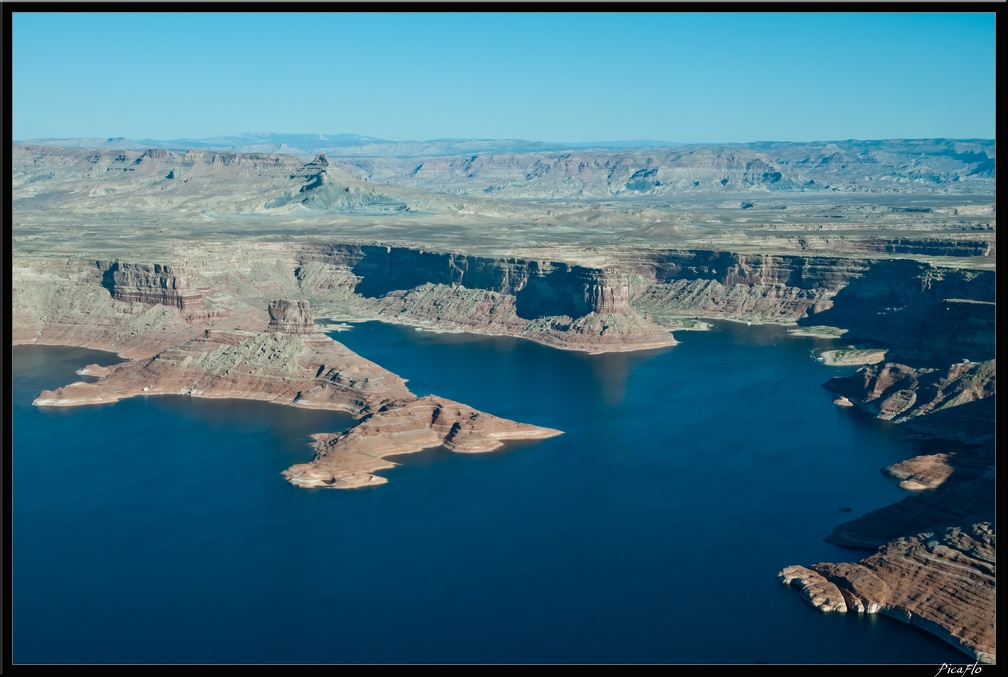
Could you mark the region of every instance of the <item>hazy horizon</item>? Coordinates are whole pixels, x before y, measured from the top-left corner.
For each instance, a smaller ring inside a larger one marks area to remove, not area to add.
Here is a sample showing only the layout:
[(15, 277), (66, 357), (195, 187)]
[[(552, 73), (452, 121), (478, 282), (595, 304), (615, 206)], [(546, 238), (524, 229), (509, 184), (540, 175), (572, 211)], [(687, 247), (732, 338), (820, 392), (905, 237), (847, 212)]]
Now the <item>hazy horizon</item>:
[(661, 139), (596, 139), (565, 141), (557, 141), (550, 139), (477, 137), (455, 137), (400, 139), (362, 135), (349, 132), (331, 133), (283, 132), (269, 131), (257, 132), (244, 131), (230, 134), (201, 137), (170, 138), (110, 136), (40, 137), (13, 139), (14, 144), (34, 141), (123, 140), (138, 142), (163, 142), (206, 141), (247, 138), (250, 142), (259, 137), (292, 137), (296, 136), (313, 137), (320, 141), (329, 141), (354, 137), (363, 141), (379, 144), (384, 143), (395, 144), (452, 142), (506, 142), (570, 146), (607, 145), (617, 146), (621, 144), (644, 147), (648, 145), (661, 146), (738, 145), (747, 145), (769, 143), (796, 144), (832, 143), (849, 141), (860, 142), (875, 142), (929, 140), (994, 141), (997, 137), (923, 137), (798, 139), (756, 139), (749, 141), (705, 141), (685, 142)]
[(12, 139), (97, 138), (181, 140), (263, 133), (357, 135), (388, 141), (517, 140), (558, 144), (618, 143), (705, 144), (906, 139), (995, 139), (995, 12), (647, 12), (393, 12), (383, 13), (217, 12), (27, 12), (12, 10)]

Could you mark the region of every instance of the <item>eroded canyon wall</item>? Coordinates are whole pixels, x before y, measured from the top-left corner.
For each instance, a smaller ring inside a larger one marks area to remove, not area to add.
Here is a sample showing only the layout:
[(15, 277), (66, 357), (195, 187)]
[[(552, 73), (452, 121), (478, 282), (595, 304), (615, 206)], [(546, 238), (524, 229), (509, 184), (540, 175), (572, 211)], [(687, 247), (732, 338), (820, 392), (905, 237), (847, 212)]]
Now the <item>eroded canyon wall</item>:
[(636, 266), (642, 282), (631, 298), (631, 305), (657, 319), (687, 315), (846, 328), (849, 340), (874, 342), (888, 347), (905, 358), (931, 363), (968, 359), (979, 361), (994, 358), (995, 273), (939, 266), (933, 263), (901, 258), (859, 259), (842, 257), (749, 255), (720, 251), (679, 251), (658, 253)]
[[(301, 248), (297, 255), (301, 263), (297, 271), (300, 280), (305, 281), (311, 272), (308, 266), (313, 263), (349, 270), (358, 279), (352, 291), (367, 298), (378, 298), (393, 292), (404, 292), (429, 284), (488, 291), (515, 297), (518, 316), (527, 319), (558, 315), (565, 315), (576, 318), (591, 313), (616, 313), (629, 311), (629, 294), (627, 276), (619, 270), (607, 270), (551, 261), (534, 261), (512, 258), (501, 259), (400, 247), (368, 245), (321, 245)], [(307, 282), (321, 289), (322, 284)]]
[(994, 272), (938, 266), (928, 262), (895, 258), (871, 259), (786, 255), (753, 255), (711, 250), (651, 251), (601, 268), (556, 261), (490, 257), (390, 246), (311, 241), (261, 242), (234, 252), (226, 244), (181, 252), (160, 262), (19, 258), (14, 261), (14, 336), (28, 336), (53, 323), (111, 300), (132, 307), (134, 315), (157, 306), (174, 307), (187, 322), (225, 317), (243, 304), (261, 309), (269, 298), (302, 298), (332, 313), (451, 329), (525, 336), (566, 347), (623, 349), (673, 343), (670, 332), (685, 316), (843, 328), (849, 341), (884, 344), (894, 356), (914, 364), (940, 364), (968, 359), (977, 362), (994, 358)]
[(115, 300), (127, 302), (138, 302), (148, 305), (160, 304), (175, 307), (187, 315), (206, 313), (206, 308), (202, 293), (179, 267), (156, 263), (130, 263), (115, 261), (109, 264), (97, 260), (96, 266), (104, 269), (102, 276), (102, 286), (106, 288)]

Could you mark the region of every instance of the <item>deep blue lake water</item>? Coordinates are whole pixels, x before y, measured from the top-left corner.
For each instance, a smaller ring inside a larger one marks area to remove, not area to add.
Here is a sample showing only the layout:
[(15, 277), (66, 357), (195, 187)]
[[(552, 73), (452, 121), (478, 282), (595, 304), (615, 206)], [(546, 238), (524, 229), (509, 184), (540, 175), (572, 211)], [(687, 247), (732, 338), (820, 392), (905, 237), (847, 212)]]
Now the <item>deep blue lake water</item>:
[(926, 450), (893, 426), (833, 405), (823, 381), (853, 368), (830, 368), (809, 357), (829, 341), (787, 337), (780, 328), (718, 324), (714, 332), (677, 333), (680, 346), (646, 353), (588, 356), (512, 339), (416, 332), (409, 328), (366, 322), (333, 337), (407, 379), (415, 394), (437, 393), (497, 415), (566, 431), (559, 437), (474, 456), (440, 449), (399, 457), (384, 486), (352, 491), (298, 489), (283, 481), (281, 470), (310, 458), (310, 433), (343, 429), (353, 422), (345, 415), (254, 402), (154, 396), (70, 409), (31, 407), (37, 392), (79, 379), (73, 371), (90, 362), (113, 363), (116, 356), (76, 349), (21, 345), (13, 349), (12, 646), (14, 663), (646, 663), (965, 664), (966, 657), (939, 640), (890, 618), (821, 614), (775, 578), (784, 565), (862, 559), (867, 553), (834, 547), (821, 539), (837, 524), (906, 495), (879, 468)]

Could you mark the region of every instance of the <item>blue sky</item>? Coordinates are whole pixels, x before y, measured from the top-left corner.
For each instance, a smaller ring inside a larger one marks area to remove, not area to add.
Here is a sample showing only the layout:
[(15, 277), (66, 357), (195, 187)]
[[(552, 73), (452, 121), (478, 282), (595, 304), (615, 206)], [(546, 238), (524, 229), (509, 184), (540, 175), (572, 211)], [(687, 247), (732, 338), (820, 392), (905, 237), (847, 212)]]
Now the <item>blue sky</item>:
[(803, 13), (303, 13), (12, 13), (12, 138), (118, 137), (167, 139), (209, 137), (243, 132), (352, 133), (396, 140), (447, 138), (508, 138), (559, 142), (655, 140), (691, 143), (945, 137), (995, 138), (995, 12)]

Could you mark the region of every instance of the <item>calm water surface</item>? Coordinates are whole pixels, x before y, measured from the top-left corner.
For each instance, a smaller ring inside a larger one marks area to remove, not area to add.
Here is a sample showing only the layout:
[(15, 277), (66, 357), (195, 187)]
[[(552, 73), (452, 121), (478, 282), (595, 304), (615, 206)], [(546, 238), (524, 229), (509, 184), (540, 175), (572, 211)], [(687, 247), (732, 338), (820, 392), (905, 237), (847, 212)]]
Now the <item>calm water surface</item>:
[(31, 407), (37, 392), (79, 379), (73, 371), (90, 362), (114, 363), (114, 354), (27, 345), (13, 350), (13, 663), (920, 663), (965, 662), (965, 656), (938, 640), (889, 618), (820, 614), (775, 578), (784, 565), (861, 559), (867, 553), (840, 549), (821, 540), (833, 525), (900, 499), (905, 494), (878, 468), (923, 451), (892, 426), (835, 406), (821, 382), (854, 369), (827, 368), (809, 357), (827, 341), (786, 337), (780, 329), (723, 324), (714, 332), (677, 334), (680, 346), (646, 353), (593, 356), (554, 350), (523, 340), (432, 333), (368, 322), (333, 337), (403, 377), (416, 394), (436, 393), (497, 415), (566, 431), (559, 437), (487, 454), (463, 455), (440, 449), (399, 457), (384, 486), (353, 491), (297, 489), (283, 481), (281, 470), (310, 458), (310, 433), (342, 430), (353, 423), (348, 416), (261, 403), (174, 397), (139, 397), (114, 404), (61, 409)]

